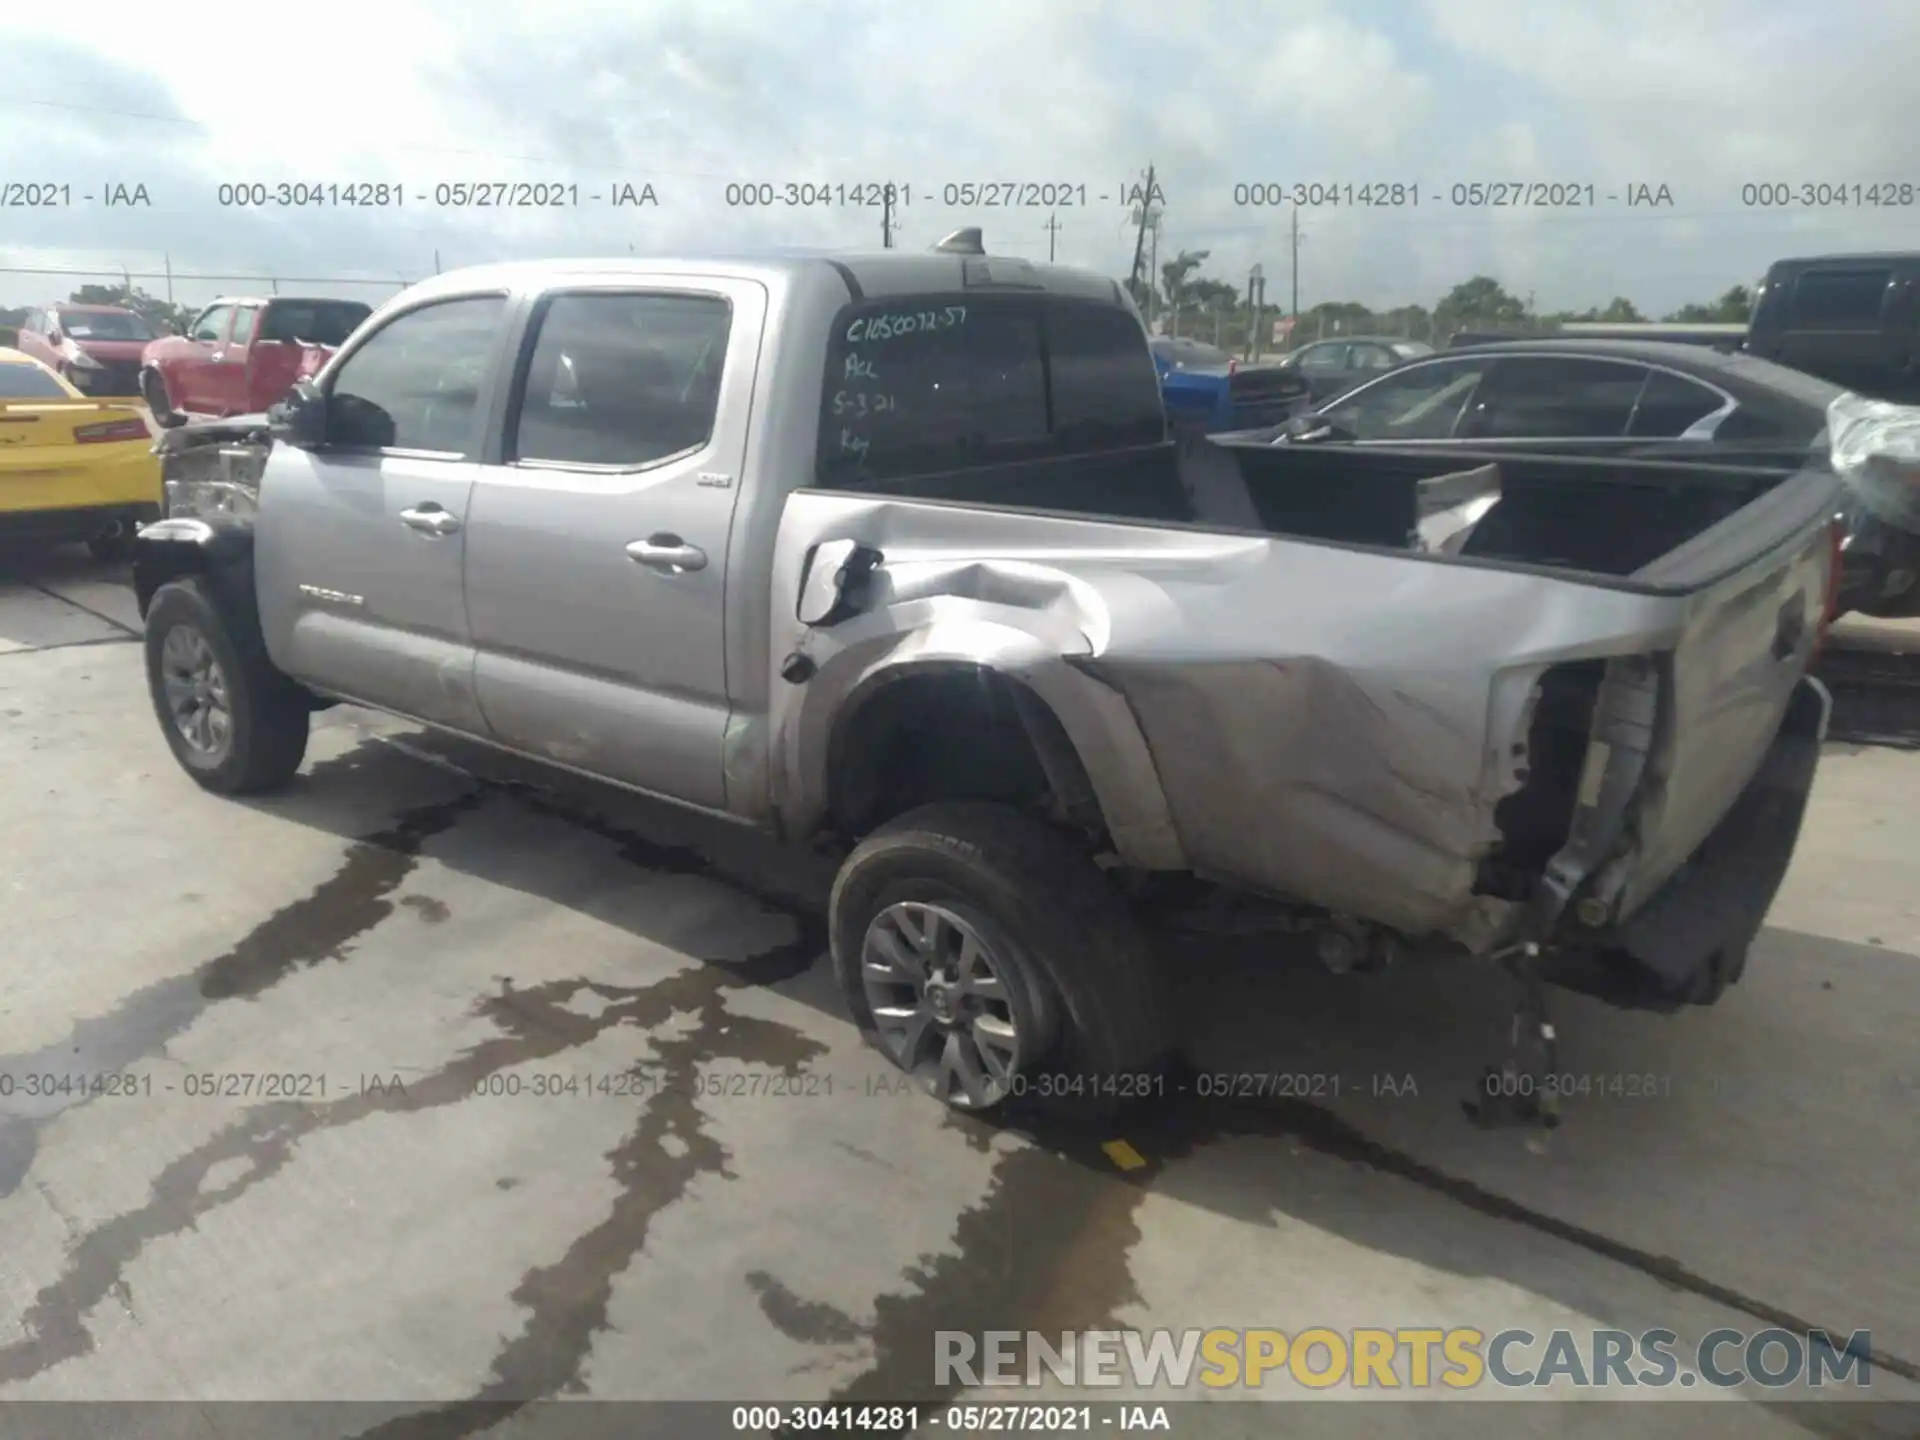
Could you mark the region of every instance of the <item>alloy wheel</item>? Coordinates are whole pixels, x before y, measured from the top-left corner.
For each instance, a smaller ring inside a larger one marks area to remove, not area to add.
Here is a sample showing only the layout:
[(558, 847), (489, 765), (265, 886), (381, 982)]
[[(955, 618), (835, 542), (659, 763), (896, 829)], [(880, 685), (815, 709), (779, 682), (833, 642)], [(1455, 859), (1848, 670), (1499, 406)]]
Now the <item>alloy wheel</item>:
[(1012, 1092), (1028, 1046), (1018, 1014), (1018, 999), (1009, 983), (1009, 957), (996, 953), (976, 922), (949, 906), (903, 900), (885, 908), (871, 921), (862, 944), (861, 966), (865, 996), (883, 1044), (892, 1058), (942, 1101), (960, 1109), (986, 1109), (997, 1104)]

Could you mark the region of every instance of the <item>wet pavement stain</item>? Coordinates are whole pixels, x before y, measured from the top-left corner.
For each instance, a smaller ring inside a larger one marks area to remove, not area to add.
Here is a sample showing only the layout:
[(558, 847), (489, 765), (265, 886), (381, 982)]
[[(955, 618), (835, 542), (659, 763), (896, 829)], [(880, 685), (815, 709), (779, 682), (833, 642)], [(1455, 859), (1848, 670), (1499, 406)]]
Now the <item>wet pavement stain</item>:
[[(1128, 1257), (1141, 1235), (1135, 1215), (1148, 1190), (1143, 1178), (1156, 1169), (1121, 1175), (1099, 1157), (1100, 1131), (1056, 1133), (1049, 1143), (1015, 1137), (1015, 1148), (1000, 1151), (985, 1198), (957, 1218), (951, 1250), (923, 1260), (905, 1275), (910, 1291), (875, 1297), (871, 1367), (833, 1392), (827, 1404), (939, 1402), (955, 1395), (959, 1387), (935, 1383), (935, 1331), (1033, 1330), (1045, 1332), (1107, 1329), (1120, 1308), (1138, 1301)], [(949, 1121), (979, 1146), (994, 1149), (996, 1134), (1015, 1135), (985, 1122), (955, 1117)]]
[(353, 843), (340, 870), (305, 898), (272, 916), (235, 947), (203, 968), (202, 993), (210, 1000), (256, 995), (298, 969), (341, 957), (344, 947), (393, 913), (392, 893), (413, 873), (423, 841), (449, 829), (484, 801), (484, 791), (477, 789), (446, 801), (416, 807), (387, 829)]
[(585, 1389), (581, 1375), (596, 1336), (606, 1327), (615, 1280), (640, 1256), (654, 1219), (685, 1195), (703, 1175), (734, 1179), (728, 1150), (707, 1132), (694, 1084), (698, 1066), (717, 1059), (749, 1062), (794, 1074), (827, 1048), (785, 1026), (730, 1013), (724, 995), (751, 982), (722, 966), (706, 965), (655, 988), (675, 990), (672, 1010), (695, 1013), (696, 1023), (684, 1035), (655, 1042), (656, 1059), (649, 1067), (657, 1084), (635, 1128), (607, 1158), (623, 1190), (603, 1221), (575, 1239), (557, 1262), (528, 1272), (509, 1298), (530, 1315), (523, 1329), (496, 1354), (490, 1381), (471, 1397), (392, 1420), (362, 1433), (358, 1440), (449, 1440), (491, 1427), (516, 1407)]
[[(507, 985), (476, 1008), (504, 1032), (472, 1047), (440, 1069), (395, 1088), (364, 1091), (320, 1106), (277, 1102), (257, 1107), (164, 1167), (151, 1181), (146, 1204), (92, 1227), (75, 1239), (60, 1278), (40, 1290), (19, 1320), (24, 1337), (0, 1346), (0, 1384), (23, 1381), (93, 1350), (85, 1317), (106, 1297), (120, 1292), (129, 1265), (154, 1242), (196, 1228), (204, 1218), (286, 1167), (301, 1139), (381, 1114), (410, 1113), (456, 1104), (471, 1097), (478, 1082), (502, 1069), (572, 1050), (618, 1024), (650, 1029), (689, 1012), (698, 1018), (690, 1034), (656, 1043), (656, 1058), (640, 1066), (659, 1084), (632, 1133), (608, 1157), (624, 1191), (605, 1221), (577, 1239), (557, 1263), (528, 1272), (512, 1297), (532, 1313), (523, 1332), (502, 1350), (482, 1404), (496, 1410), (499, 1398), (513, 1405), (576, 1386), (593, 1334), (604, 1325), (612, 1281), (640, 1251), (650, 1221), (700, 1174), (727, 1175), (725, 1149), (705, 1134), (692, 1081), (698, 1063), (718, 1058), (795, 1071), (825, 1048), (782, 1025), (728, 1013), (724, 995), (755, 983), (738, 969), (704, 964), (645, 987), (627, 988), (570, 979), (519, 990)], [(439, 1410), (401, 1418), (397, 1434), (461, 1434), (434, 1427)], [(605, 1003), (590, 1017), (569, 1007), (585, 992)], [(684, 1153), (667, 1157), (659, 1142), (667, 1134), (680, 1138)], [(223, 1181), (214, 1189), (206, 1183), (218, 1171)]]
[(0, 1107), (0, 1200), (13, 1193), (33, 1166), (40, 1128), (68, 1109), (97, 1098), (90, 1087), (29, 1097), (19, 1077), (116, 1074), (160, 1052), (214, 1001), (258, 995), (297, 970), (341, 957), (348, 946), (392, 913), (391, 893), (414, 871), (421, 846), (482, 803), (485, 792), (478, 789), (401, 813), (389, 827), (350, 843), (339, 870), (300, 899), (280, 908), (226, 952), (184, 975), (170, 977), (131, 993), (106, 1014), (77, 1021), (67, 1039), (39, 1050), (0, 1057), (0, 1074), (16, 1078), (12, 1094)]
[(789, 1338), (805, 1344), (830, 1345), (853, 1343), (869, 1334), (868, 1328), (829, 1304), (803, 1300), (769, 1272), (753, 1271), (744, 1278), (757, 1295), (762, 1312), (773, 1326)]
[(429, 896), (418, 894), (411, 894), (400, 897), (399, 904), (415, 913), (426, 924), (439, 924), (450, 918), (450, 909), (444, 902)]

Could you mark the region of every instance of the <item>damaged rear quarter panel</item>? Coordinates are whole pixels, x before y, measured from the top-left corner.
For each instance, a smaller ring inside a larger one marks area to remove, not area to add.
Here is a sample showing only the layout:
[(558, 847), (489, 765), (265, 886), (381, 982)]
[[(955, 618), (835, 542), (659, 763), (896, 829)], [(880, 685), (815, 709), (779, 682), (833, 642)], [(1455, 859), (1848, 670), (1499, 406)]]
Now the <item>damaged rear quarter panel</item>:
[[(1568, 660), (1655, 651), (1674, 642), (1685, 602), (1566, 578), (1270, 537), (798, 490), (788, 500), (775, 557), (773, 657), (802, 652), (820, 668), (804, 686), (774, 681), (775, 793), (786, 822), (803, 830), (824, 808), (827, 739), (840, 707), (892, 667), (934, 661), (979, 663), (1022, 680), (1053, 707), (1086, 766), (1124, 859), (1147, 868), (1189, 869), (1217, 880), (1365, 917), (1411, 934), (1474, 932), (1485, 905), (1472, 894), (1479, 860), (1496, 837), (1493, 806), (1518, 784), (1533, 684), (1545, 667)], [(808, 630), (792, 614), (811, 546), (828, 539), (855, 539), (883, 553), (866, 613), (828, 629)]]

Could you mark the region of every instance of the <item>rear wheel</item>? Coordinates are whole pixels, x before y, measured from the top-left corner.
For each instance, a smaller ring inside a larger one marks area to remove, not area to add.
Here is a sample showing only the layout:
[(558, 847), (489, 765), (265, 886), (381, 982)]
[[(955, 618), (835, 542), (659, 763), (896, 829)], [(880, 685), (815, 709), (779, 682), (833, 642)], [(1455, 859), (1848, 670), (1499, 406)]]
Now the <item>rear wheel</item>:
[(168, 744), (182, 768), (206, 790), (227, 794), (257, 793), (283, 787), (299, 768), (308, 742), (310, 714), (306, 693), (274, 668), (257, 641), (239, 638), (198, 582), (190, 579), (167, 583), (154, 596), (146, 619), (145, 646), (150, 694)]
[(1025, 1098), (1052, 1110), (1088, 1115), (1154, 1092), (1171, 1041), (1158, 967), (1145, 934), (1096, 865), (1064, 835), (1032, 817), (1004, 806), (974, 802), (944, 802), (921, 807), (884, 825), (860, 844), (843, 864), (830, 901), (829, 927), (835, 969), (855, 1021), (882, 1053), (940, 1100), (957, 1109), (983, 1114)]

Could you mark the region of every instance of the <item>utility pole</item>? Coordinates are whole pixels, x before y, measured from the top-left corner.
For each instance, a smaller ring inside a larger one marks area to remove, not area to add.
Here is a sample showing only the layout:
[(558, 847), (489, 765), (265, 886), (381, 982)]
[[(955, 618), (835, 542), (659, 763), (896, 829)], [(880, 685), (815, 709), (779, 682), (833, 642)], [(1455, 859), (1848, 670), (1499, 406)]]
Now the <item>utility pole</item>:
[(437, 275), (441, 273), (441, 263), (439, 250), (435, 249), (433, 253), (434, 273)]
[(1298, 207), (1295, 206), (1292, 213), (1291, 230), (1291, 305), (1290, 314), (1296, 325), (1299, 312), (1299, 250), (1300, 240)]
[(893, 249), (893, 219), (894, 185), (890, 182), (883, 187), (883, 249)]
[(1161, 211), (1157, 208), (1153, 210), (1151, 225), (1150, 258), (1148, 271), (1149, 287), (1150, 317), (1157, 317), (1159, 292), (1158, 287), (1161, 275), (1157, 257), (1161, 226)]
[(162, 255), (165, 268), (166, 299), (170, 308), (174, 303), (172, 276), (170, 257), (170, 253)]
[(1136, 245), (1129, 280), (1129, 288), (1137, 299), (1141, 286), (1141, 272), (1145, 257), (1145, 242), (1147, 227), (1151, 223), (1152, 201), (1155, 185), (1155, 167), (1150, 163), (1145, 175), (1145, 190), (1134, 218), (1137, 224)]
[(1051, 214), (1048, 221), (1043, 228), (1049, 232), (1049, 263), (1054, 263), (1056, 258), (1056, 247), (1057, 235), (1061, 227), (1056, 212)]
[(1260, 358), (1260, 312), (1267, 299), (1267, 273), (1256, 263), (1253, 270), (1246, 273), (1246, 311), (1248, 318), (1246, 325), (1246, 359), (1253, 362)]

